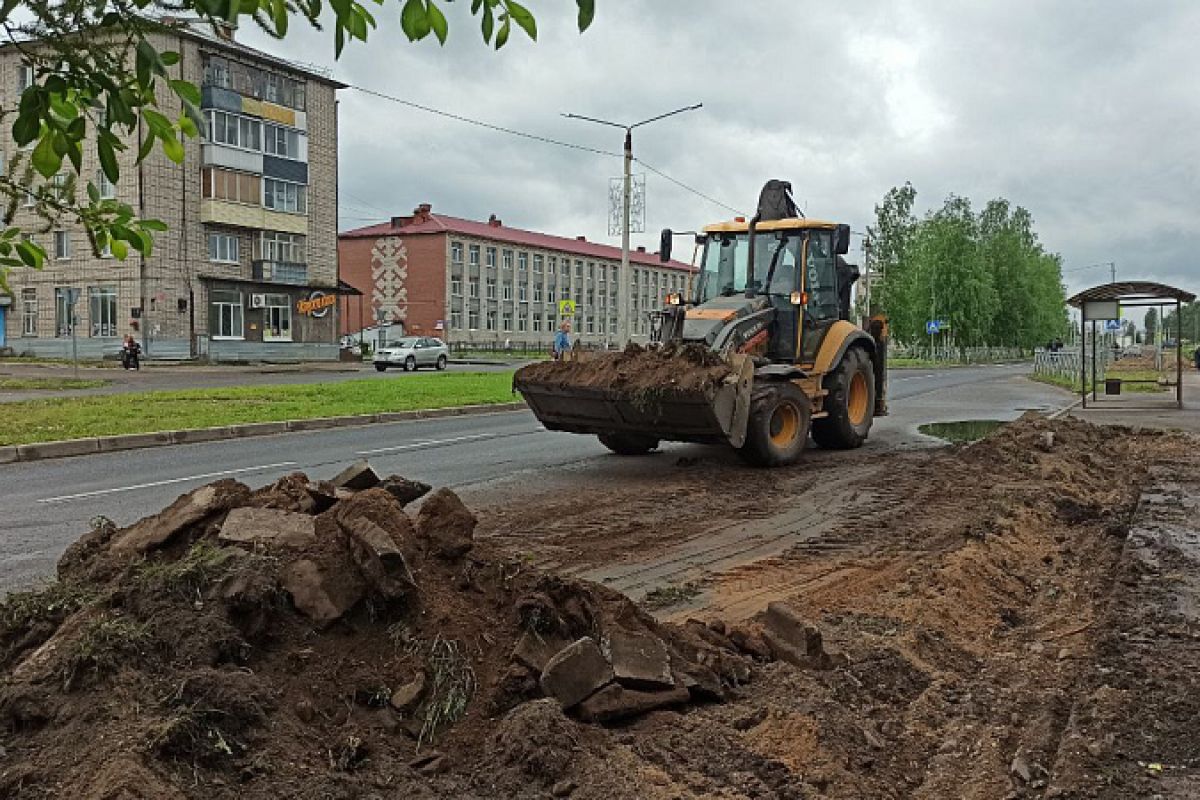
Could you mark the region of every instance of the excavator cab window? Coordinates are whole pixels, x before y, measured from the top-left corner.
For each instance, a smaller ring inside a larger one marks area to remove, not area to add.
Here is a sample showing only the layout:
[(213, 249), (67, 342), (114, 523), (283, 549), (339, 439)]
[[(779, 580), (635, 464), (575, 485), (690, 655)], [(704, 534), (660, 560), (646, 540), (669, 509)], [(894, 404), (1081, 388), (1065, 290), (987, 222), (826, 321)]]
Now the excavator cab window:
[(837, 320), (840, 315), (840, 307), (837, 280), (836, 259), (830, 233), (825, 231), (811, 231), (806, 255), (805, 280), (805, 290), (808, 294), (807, 316), (814, 321)]

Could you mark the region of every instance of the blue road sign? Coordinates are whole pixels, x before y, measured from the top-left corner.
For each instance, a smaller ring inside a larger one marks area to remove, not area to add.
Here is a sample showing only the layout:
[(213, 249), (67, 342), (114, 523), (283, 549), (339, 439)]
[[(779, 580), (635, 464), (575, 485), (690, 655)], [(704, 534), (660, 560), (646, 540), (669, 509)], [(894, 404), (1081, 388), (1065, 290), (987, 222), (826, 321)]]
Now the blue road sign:
[(1122, 328), (1122, 322), (1118, 319), (1105, 320), (1105, 331), (1120, 331)]
[(927, 334), (931, 335), (939, 333), (943, 323), (939, 320), (929, 320), (926, 324), (926, 330)]

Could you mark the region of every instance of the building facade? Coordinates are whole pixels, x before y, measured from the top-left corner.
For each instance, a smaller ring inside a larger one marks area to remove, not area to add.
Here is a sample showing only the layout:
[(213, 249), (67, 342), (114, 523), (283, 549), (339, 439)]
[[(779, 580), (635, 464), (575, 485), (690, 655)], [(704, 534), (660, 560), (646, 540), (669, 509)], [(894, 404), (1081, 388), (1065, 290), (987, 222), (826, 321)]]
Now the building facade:
[[(199, 139), (186, 140), (183, 164), (174, 164), (158, 150), (136, 165), (136, 141), (118, 154), (121, 176), (115, 185), (104, 179), (93, 147), (86, 147), (80, 177), (67, 167), (50, 182), (58, 193), (83, 195), (91, 179), (105, 196), (130, 204), (141, 217), (162, 220), (169, 230), (156, 235), (152, 255), (140, 259), (135, 252), (122, 262), (96, 250), (81, 225), (43, 218), (32, 200), (17, 211), (13, 222), (34, 236), (47, 252), (45, 270), (15, 270), (10, 276), (12, 295), (5, 317), (7, 346), (19, 353), (60, 356), (71, 354), (72, 332), (81, 355), (95, 357), (116, 352), (125, 333), (133, 333), (149, 358), (209, 357), (214, 360), (337, 359), (337, 91), (342, 85), (320, 74), (182, 23), (154, 37), (154, 46), (181, 54), (170, 75), (200, 86), (206, 128)], [(33, 75), (18, 51), (11, 47), (0, 50), (0, 104), (11, 109)], [(29, 174), (29, 151), (16, 148), (7, 125), (0, 133), (0, 157), (10, 174)], [(180, 113), (179, 102), (160, 80), (158, 102), (167, 117)]]
[[(572, 320), (572, 334), (586, 344), (604, 345), (616, 342), (618, 321), (617, 278), (621, 257), (620, 248), (504, 226), (495, 216), (484, 223), (433, 213), (431, 204), (422, 204), (409, 216), (393, 217), (390, 221), (339, 234), (341, 279), (364, 293), (363, 312), (349, 305), (342, 318), (342, 334), (357, 337), (365, 329), (390, 325), (391, 338), (405, 334), (438, 336), (456, 344), (525, 344), (548, 347), (563, 318)], [(685, 292), (694, 268), (678, 261), (661, 263), (657, 254), (639, 248), (630, 254), (630, 331), (635, 342), (648, 339), (651, 311), (661, 308), (668, 292)]]

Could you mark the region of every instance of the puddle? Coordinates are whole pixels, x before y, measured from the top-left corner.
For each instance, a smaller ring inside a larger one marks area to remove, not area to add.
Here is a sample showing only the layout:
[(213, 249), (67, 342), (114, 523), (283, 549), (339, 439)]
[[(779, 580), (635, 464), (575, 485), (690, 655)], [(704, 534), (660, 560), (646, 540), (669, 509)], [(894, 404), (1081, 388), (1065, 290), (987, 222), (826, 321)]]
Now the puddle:
[(918, 429), (921, 433), (939, 438), (952, 443), (966, 443), (975, 441), (993, 432), (1005, 423), (1000, 420), (968, 420), (964, 421), (929, 423), (920, 425)]

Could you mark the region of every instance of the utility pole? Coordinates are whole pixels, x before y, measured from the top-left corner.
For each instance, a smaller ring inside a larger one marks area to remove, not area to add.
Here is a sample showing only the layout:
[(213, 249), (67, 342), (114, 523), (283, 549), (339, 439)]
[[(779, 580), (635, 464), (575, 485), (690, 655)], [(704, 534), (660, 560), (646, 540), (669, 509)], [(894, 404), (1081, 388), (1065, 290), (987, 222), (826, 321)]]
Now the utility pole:
[(617, 307), (618, 319), (617, 342), (618, 348), (622, 348), (630, 341), (629, 298), (630, 250), (630, 233), (632, 162), (632, 129), (678, 114), (699, 109), (704, 104), (698, 103), (631, 124), (627, 124), (570, 113), (562, 115), (567, 118), (580, 120), (623, 129), (625, 133), (623, 160), (622, 240), (621, 253), (621, 262), (617, 279)]

